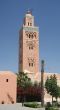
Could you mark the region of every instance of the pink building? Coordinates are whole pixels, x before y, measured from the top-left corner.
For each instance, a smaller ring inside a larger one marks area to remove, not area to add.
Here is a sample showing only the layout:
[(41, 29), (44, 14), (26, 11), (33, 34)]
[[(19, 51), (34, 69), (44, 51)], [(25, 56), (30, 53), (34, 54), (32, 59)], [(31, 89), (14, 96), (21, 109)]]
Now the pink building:
[(0, 71), (0, 104), (5, 104), (16, 103), (16, 90), (17, 86), (16, 75), (13, 73), (9, 71)]

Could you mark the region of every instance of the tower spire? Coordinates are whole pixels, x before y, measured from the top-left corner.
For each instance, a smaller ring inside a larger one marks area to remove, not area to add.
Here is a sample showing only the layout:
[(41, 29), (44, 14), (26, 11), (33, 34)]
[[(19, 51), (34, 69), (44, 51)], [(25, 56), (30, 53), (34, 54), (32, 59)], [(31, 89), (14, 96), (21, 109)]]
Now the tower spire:
[(27, 14), (31, 14), (32, 16), (32, 9), (28, 9), (27, 12)]

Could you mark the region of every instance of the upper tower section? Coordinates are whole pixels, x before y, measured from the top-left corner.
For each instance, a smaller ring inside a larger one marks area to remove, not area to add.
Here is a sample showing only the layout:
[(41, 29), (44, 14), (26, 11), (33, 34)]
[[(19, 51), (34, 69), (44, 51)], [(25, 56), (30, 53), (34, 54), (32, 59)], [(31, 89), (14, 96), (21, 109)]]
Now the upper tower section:
[(31, 11), (27, 11), (27, 12), (24, 18), (24, 26), (30, 26), (28, 27), (34, 26), (34, 16), (32, 16), (32, 12)]

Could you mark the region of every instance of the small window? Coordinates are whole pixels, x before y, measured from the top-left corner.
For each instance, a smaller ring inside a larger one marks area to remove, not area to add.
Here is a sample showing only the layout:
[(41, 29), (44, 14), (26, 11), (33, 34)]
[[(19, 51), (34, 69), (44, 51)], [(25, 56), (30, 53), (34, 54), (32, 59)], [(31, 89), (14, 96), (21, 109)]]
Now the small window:
[(29, 49), (30, 51), (30, 47), (29, 45)]
[(31, 66), (33, 66), (33, 63), (31, 63)]
[(33, 63), (29, 63), (29, 66), (33, 67)]
[(32, 51), (33, 47), (34, 46), (29, 46), (29, 51), (31, 49)]
[(33, 35), (32, 33), (32, 40), (34, 36)]
[(31, 35), (29, 33), (29, 39)]
[(29, 27), (29, 23), (28, 21), (28, 25)]
[(8, 79), (6, 79), (6, 82), (8, 82)]
[(29, 65), (30, 67), (30, 62)]

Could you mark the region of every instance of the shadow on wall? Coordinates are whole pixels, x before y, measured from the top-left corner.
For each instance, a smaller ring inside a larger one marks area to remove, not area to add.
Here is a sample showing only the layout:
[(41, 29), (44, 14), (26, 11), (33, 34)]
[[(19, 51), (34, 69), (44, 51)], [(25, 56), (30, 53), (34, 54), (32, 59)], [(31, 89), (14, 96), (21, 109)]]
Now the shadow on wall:
[(8, 94), (7, 95), (11, 103), (14, 104), (13, 98)]

